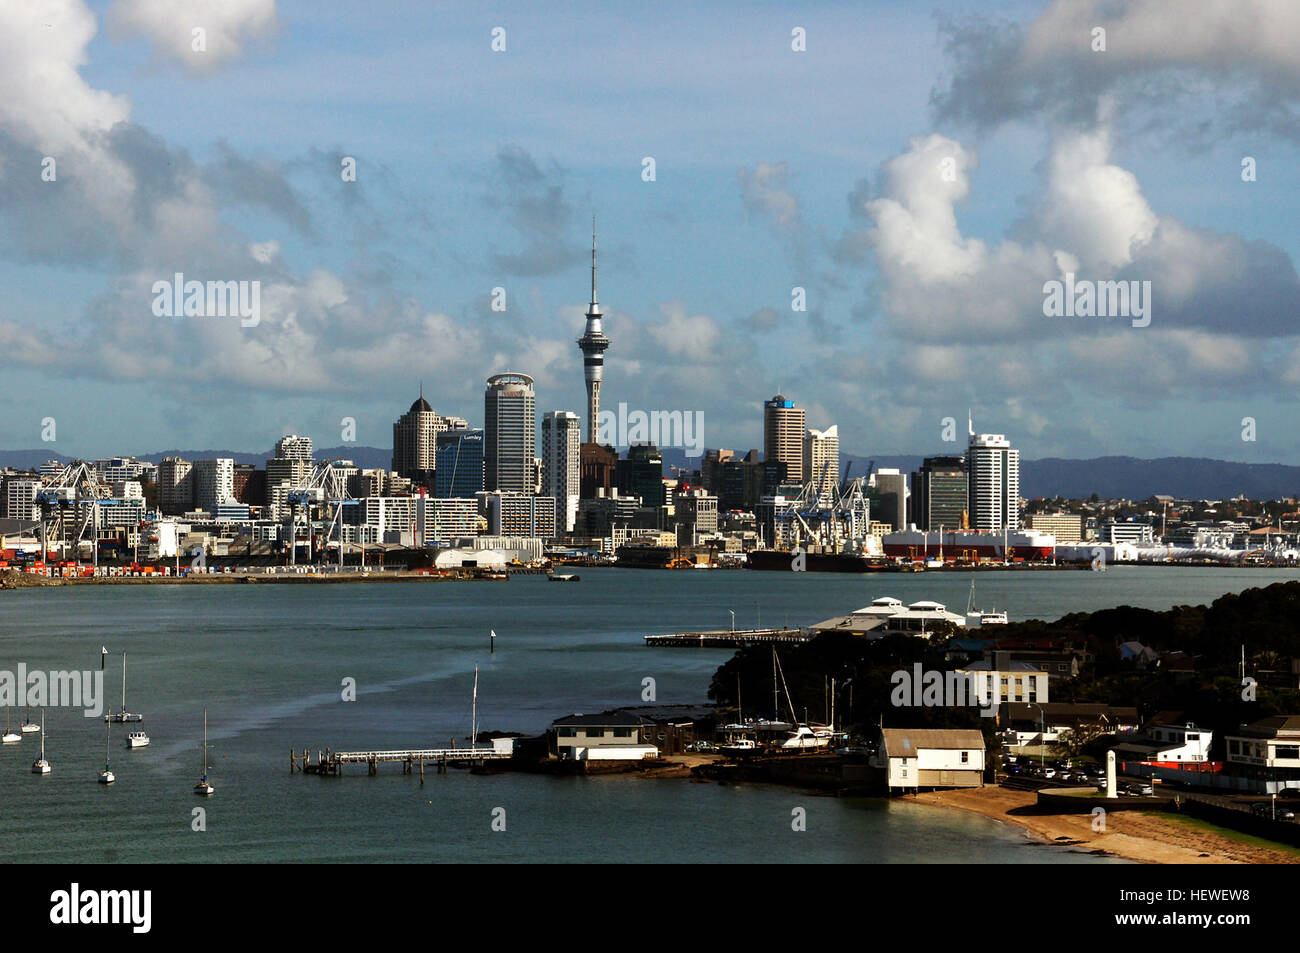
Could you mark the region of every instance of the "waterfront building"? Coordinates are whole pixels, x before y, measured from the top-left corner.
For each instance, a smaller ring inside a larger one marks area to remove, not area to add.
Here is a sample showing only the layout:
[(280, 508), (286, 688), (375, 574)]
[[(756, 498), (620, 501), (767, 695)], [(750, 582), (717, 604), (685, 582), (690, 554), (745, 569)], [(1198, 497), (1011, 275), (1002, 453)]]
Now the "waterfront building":
[(646, 721), (642, 716), (621, 710), (591, 715), (578, 714), (555, 719), (550, 732), (550, 751), (555, 757), (566, 760), (606, 761), (615, 760), (641, 760), (658, 757), (658, 746), (641, 741), (641, 733)]
[[(1053, 535), (1058, 544), (1076, 544), (1084, 541), (1084, 517), (1080, 514), (1062, 513), (1034, 514), (1025, 517), (1026, 528)], [(1130, 540), (1117, 540), (1125, 542)]]
[(803, 463), (804, 480), (815, 484), (815, 491), (818, 495), (834, 493), (839, 484), (839, 448), (838, 427), (833, 425), (824, 431), (809, 429), (804, 438)]
[(897, 469), (878, 469), (873, 476), (878, 494), (879, 504), (879, 512), (873, 511), (871, 515), (883, 522), (887, 522), (894, 531), (904, 530), (908, 521), (908, 488), (906, 475)]
[(912, 474), (912, 523), (922, 530), (931, 531), (959, 529), (967, 526), (968, 484), (964, 458), (960, 456), (933, 456), (924, 459), (921, 468)]
[(553, 497), (495, 491), (484, 491), (477, 494), (479, 514), (487, 520), (487, 534), (491, 536), (517, 536), (550, 539), (556, 536), (556, 502)]
[(786, 464), (786, 479), (791, 483), (802, 483), (805, 479), (803, 463), (803, 445), (806, 429), (806, 412), (779, 393), (764, 403), (764, 461), (778, 462)]
[(976, 434), (968, 419), (969, 444), (967, 456), (969, 522), (972, 529), (991, 532), (1013, 531), (1019, 528), (1019, 451), (1012, 448), (1006, 437), (1000, 434)]
[(313, 457), (313, 443), (310, 437), (293, 434), (284, 435), (276, 444), (274, 456), (278, 458), (311, 461)]
[(886, 783), (891, 792), (895, 789), (971, 787), (982, 787), (985, 764), (985, 745), (982, 732), (977, 729), (925, 729), (881, 728), (877, 749), (879, 762), (886, 770)]
[(434, 495), (439, 498), (472, 498), (484, 488), (484, 430), (466, 428), (445, 430), (436, 434), (436, 466)]
[(425, 542), (443, 544), (451, 540), (478, 536), (486, 530), (486, 521), (480, 516), (478, 499), (471, 498), (434, 498), (426, 510)]
[(677, 526), (678, 540), (681, 545), (694, 545), (700, 536), (716, 534), (718, 526), (718, 499), (701, 488), (691, 488), (678, 491), (674, 496), (674, 517)]
[(556, 500), (557, 528), (561, 533), (572, 533), (575, 526), (581, 490), (581, 421), (577, 414), (566, 411), (551, 411), (542, 417), (542, 493)]
[(611, 343), (610, 339), (604, 334), (602, 325), (603, 315), (597, 300), (597, 261), (595, 223), (593, 219), (591, 278), (591, 299), (586, 317), (585, 334), (576, 342), (583, 356), (584, 378), (588, 399), (587, 415), (588, 419), (587, 442), (595, 444), (598, 438), (599, 428), (600, 393), (603, 382), (603, 371), (604, 353)]
[(1098, 527), (1098, 542), (1110, 544), (1154, 545), (1156, 541), (1153, 526), (1147, 522), (1107, 520)]
[(1121, 773), (1151, 773), (1139, 770), (1139, 766), (1163, 763), (1204, 763), (1210, 761), (1210, 749), (1213, 739), (1213, 732), (1190, 722), (1173, 721), (1168, 715), (1179, 714), (1170, 712), (1144, 725), (1140, 733), (1111, 749), (1122, 766)]
[(485, 432), (484, 451), (485, 471), (484, 490), (529, 494), (534, 490), (534, 470), (536, 446), (535, 432), (536, 428), (534, 382), (533, 378), (525, 374), (506, 372), (488, 378), (484, 397), (485, 407)]
[(191, 462), (175, 457), (166, 457), (158, 466), (158, 503), (161, 513), (165, 515), (180, 515), (194, 507), (193, 466)]
[(1289, 790), (1300, 790), (1300, 716), (1280, 714), (1268, 717), (1243, 726), (1233, 733), (1225, 734), (1227, 769), (1235, 776), (1245, 778), (1249, 783), (1249, 787), (1262, 793), (1273, 794)]

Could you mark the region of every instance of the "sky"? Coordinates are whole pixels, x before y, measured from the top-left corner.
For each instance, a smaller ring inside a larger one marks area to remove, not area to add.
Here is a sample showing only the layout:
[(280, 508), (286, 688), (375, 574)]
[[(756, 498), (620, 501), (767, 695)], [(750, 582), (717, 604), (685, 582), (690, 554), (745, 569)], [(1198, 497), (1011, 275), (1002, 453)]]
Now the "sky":
[[(0, 447), (91, 457), (179, 448), (263, 451), (285, 432), (310, 434), (319, 445), (391, 446), (391, 425), (421, 391), (437, 411), (482, 423), (485, 378), (508, 369), (535, 377), (538, 412), (585, 408), (579, 338), (588, 297), (591, 217), (597, 217), (606, 354), (603, 407), (702, 413), (706, 447), (761, 448), (762, 401), (779, 392), (807, 409), (809, 427), (839, 426), (842, 451), (877, 455), (953, 452), (970, 410), (977, 430), (1006, 434), (1025, 457), (1196, 456), (1300, 464), (1300, 421), (1291, 400), (1299, 380), (1300, 8), (1293, 0), (1061, 0), (698, 4), (295, 2), (287, 0), (0, 0)], [(231, 316), (159, 314), (155, 284), (184, 279), (257, 283), (257, 323)], [(1149, 317), (1046, 315), (1047, 287), (1123, 280), (1149, 292)]]

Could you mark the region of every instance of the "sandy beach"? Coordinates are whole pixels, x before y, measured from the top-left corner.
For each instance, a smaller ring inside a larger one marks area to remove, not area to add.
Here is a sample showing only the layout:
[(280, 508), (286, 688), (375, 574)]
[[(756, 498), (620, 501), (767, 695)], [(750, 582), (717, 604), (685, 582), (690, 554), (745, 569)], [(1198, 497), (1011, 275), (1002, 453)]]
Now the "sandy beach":
[(1106, 832), (1093, 832), (1091, 815), (1035, 814), (1036, 797), (1035, 793), (995, 787), (923, 792), (913, 798), (916, 802), (967, 811), (1020, 827), (1042, 841), (1069, 845), (1081, 851), (1103, 850), (1113, 855), (1145, 863), (1190, 864), (1257, 863), (1300, 863), (1300, 854), (1280, 848), (1274, 849), (1244, 843), (1156, 813), (1117, 811), (1106, 815)]

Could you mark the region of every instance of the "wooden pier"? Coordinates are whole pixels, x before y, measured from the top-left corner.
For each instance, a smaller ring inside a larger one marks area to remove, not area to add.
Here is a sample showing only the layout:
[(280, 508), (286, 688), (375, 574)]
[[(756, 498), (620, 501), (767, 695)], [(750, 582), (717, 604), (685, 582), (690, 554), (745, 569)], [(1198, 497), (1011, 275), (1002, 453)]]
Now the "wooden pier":
[(334, 751), (328, 748), (317, 750), (314, 762), (307, 748), (300, 753), (292, 748), (290, 752), (291, 774), (297, 772), (322, 776), (341, 776), (344, 764), (365, 764), (369, 775), (373, 776), (378, 773), (378, 765), (382, 763), (400, 763), (404, 774), (418, 773), (423, 780), (426, 764), (433, 765), (437, 773), (445, 773), (450, 765), (473, 765), (489, 760), (501, 760), (510, 758), (512, 753), (488, 747), (457, 748), (354, 751)]
[(735, 648), (752, 645), (806, 643), (813, 637), (798, 628), (761, 628), (740, 630), (720, 630), (644, 636), (646, 646), (655, 647), (702, 647)]

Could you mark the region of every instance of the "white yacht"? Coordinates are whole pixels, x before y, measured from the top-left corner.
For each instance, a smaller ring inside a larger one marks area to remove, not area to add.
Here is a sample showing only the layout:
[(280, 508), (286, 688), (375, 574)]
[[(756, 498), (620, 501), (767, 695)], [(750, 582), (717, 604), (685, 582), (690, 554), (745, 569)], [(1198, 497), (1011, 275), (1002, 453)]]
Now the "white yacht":
[(142, 730), (136, 730), (127, 733), (127, 748), (132, 749), (146, 747), (150, 745), (150, 739), (146, 732)]
[(51, 770), (50, 764), (45, 755), (44, 713), (42, 711), (41, 737), (41, 751), (40, 758), (32, 764), (32, 772), (39, 775), (46, 775), (50, 774)]

